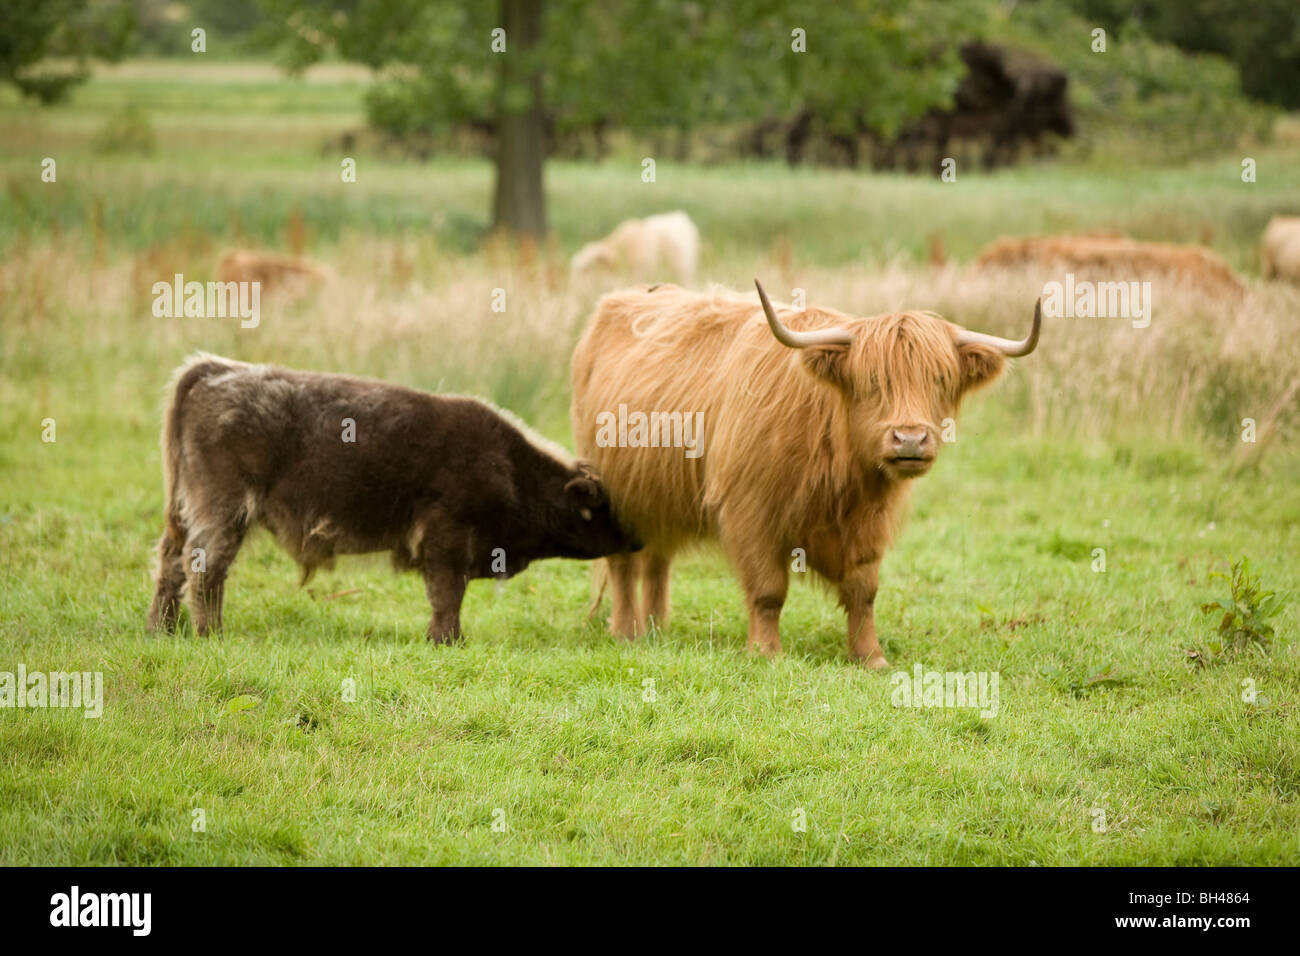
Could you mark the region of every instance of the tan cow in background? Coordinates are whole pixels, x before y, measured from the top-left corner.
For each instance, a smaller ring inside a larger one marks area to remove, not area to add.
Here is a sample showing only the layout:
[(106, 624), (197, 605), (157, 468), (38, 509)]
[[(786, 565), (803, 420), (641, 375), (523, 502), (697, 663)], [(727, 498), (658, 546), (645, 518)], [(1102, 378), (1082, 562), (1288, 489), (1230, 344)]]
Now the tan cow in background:
[(1199, 246), (1139, 241), (1116, 233), (1000, 238), (984, 248), (973, 264), (976, 269), (1028, 267), (1063, 268), (1078, 273), (1080, 278), (1094, 278), (1107, 280), (1164, 277), (1213, 295), (1240, 297), (1246, 293), (1245, 284), (1223, 260), (1211, 251)]
[(263, 291), (284, 287), (301, 288), (309, 284), (326, 280), (332, 276), (327, 268), (309, 260), (247, 250), (232, 250), (224, 253), (218, 264), (218, 277), (220, 282), (259, 282)]
[[(628, 639), (666, 622), (669, 610), (669, 568), (676, 551), (698, 539), (719, 538), (747, 596), (750, 649), (780, 652), (779, 621), (792, 564), (802, 553), (808, 567), (834, 586), (847, 613), (849, 653), (873, 669), (888, 666), (875, 633), (873, 610), (880, 566), (913, 479), (927, 473), (939, 451), (941, 422), (955, 415), (965, 395), (999, 376), (1008, 357), (1030, 354), (1038, 343), (1041, 303), (1028, 338), (1017, 342), (968, 331), (933, 314), (914, 312), (860, 318), (823, 308), (775, 310), (759, 287), (759, 298), (718, 291), (700, 294), (664, 286), (619, 291), (601, 299), (572, 357), (572, 425), (577, 447), (601, 470), (619, 521), (645, 543), (645, 551), (606, 559), (613, 603), (610, 630)], [(662, 422), (696, 419), (703, 429), (684, 450), (665, 426), (651, 436), (623, 428), (638, 413)], [(615, 414), (620, 424), (616, 437), (609, 426)]]

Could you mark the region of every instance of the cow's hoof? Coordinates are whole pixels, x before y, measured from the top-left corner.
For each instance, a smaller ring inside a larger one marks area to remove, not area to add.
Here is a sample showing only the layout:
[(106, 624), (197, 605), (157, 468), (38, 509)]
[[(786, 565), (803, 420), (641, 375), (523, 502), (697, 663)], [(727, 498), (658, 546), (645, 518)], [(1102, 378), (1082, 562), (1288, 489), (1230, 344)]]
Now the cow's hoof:
[(615, 637), (621, 642), (628, 643), (635, 643), (638, 639), (640, 635), (635, 622), (619, 621), (610, 620), (609, 633)]
[(891, 666), (883, 654), (878, 653), (869, 657), (857, 657), (856, 662), (865, 669), (873, 671), (879, 671), (887, 669)]

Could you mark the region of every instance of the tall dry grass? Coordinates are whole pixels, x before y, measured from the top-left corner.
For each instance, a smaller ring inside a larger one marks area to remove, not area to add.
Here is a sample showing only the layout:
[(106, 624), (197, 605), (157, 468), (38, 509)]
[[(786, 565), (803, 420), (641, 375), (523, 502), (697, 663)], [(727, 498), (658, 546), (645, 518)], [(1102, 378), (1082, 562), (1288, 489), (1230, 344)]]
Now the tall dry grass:
[[(259, 327), (242, 330), (237, 319), (154, 317), (150, 287), (180, 271), (188, 279), (211, 280), (219, 250), (203, 238), (98, 261), (82, 239), (60, 238), (22, 248), (0, 265), (0, 340), (3, 344), (3, 402), (26, 405), (34, 395), (73, 390), (89, 401), (144, 414), (157, 403), (170, 369), (197, 348), (247, 360), (375, 376), (425, 389), (477, 393), (504, 405), (557, 437), (567, 438), (568, 357), (595, 300), (617, 281), (570, 283), (563, 258), (554, 251), (491, 244), (474, 257), (449, 255), (433, 241), (351, 237), (317, 257), (337, 273), (332, 281), (296, 294), (266, 294)], [(1151, 326), (1139, 329), (1123, 318), (1047, 318), (1038, 352), (1020, 361), (987, 399), (1015, 427), (1100, 437), (1117, 434), (1238, 443), (1244, 418), (1284, 438), (1299, 434), (1300, 398), (1294, 385), (1300, 373), (1300, 289), (1255, 281), (1243, 302), (1220, 301), (1153, 279)], [(726, 284), (743, 289), (756, 271), (780, 297), (804, 288), (809, 302), (863, 315), (905, 309), (929, 309), (971, 328), (1017, 337), (1027, 330), (1043, 276), (1024, 272), (976, 274), (955, 266), (932, 269), (900, 260), (875, 269), (803, 267), (777, 248), (760, 262), (724, 262), (713, 273)]]
[[(1300, 436), (1300, 403), (1292, 386), (1300, 377), (1300, 288), (1277, 282), (1252, 281), (1244, 298), (1213, 298), (1170, 279), (1152, 275), (1150, 326), (1136, 329), (1131, 319), (1046, 317), (1038, 351), (1017, 362), (992, 398), (1036, 431), (1061, 430), (1097, 437), (1119, 433), (1177, 438), (1198, 437), (1225, 444), (1239, 442), (1242, 418), (1253, 418), (1260, 428), (1270, 424), (1281, 435)], [(783, 267), (779, 247), (770, 258), (771, 280), (787, 296), (796, 287), (805, 289), (807, 301), (862, 315), (910, 309), (930, 309), (966, 327), (1021, 338), (1029, 328), (1034, 305), (1045, 280), (1063, 281), (1062, 275), (1030, 270), (975, 271), (955, 264), (932, 270), (900, 259), (876, 270)]]

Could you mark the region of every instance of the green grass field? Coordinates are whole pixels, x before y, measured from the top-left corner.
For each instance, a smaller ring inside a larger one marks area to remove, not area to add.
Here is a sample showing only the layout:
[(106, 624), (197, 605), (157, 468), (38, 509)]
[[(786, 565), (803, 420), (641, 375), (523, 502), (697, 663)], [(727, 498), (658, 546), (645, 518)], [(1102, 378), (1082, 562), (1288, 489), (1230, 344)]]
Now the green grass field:
[[(324, 141), (361, 124), (361, 78), (329, 69), (301, 84), (242, 67), (128, 64), (90, 83), (64, 110), (42, 113), (0, 97), (0, 212), (0, 669), (103, 671), (105, 713), (0, 709), (0, 864), (1300, 864), (1300, 670), (1297, 595), (1277, 618), (1273, 648), (1214, 654), (1214, 623), (1198, 607), (1227, 593), (1211, 573), (1246, 555), (1266, 586), (1292, 592), (1300, 572), (1300, 457), (1285, 407), (1269, 444), (1247, 457), (1236, 437), (1241, 417), (1264, 419), (1296, 369), (1299, 293), (1257, 282), (1254, 243), (1267, 217), (1300, 194), (1300, 162), (1278, 147), (1260, 151), (1261, 181), (1243, 186), (1237, 156), (1177, 169), (1038, 166), (941, 182), (859, 172), (661, 165), (656, 185), (640, 183), (638, 160), (547, 168), (555, 246), (532, 256), (482, 241), (491, 182), (486, 164), (454, 157), (420, 165), (358, 146), (359, 183), (344, 186)], [(784, 658), (747, 656), (742, 594), (722, 559), (707, 551), (677, 563), (672, 626), (630, 646), (584, 620), (590, 575), (582, 563), (544, 562), (502, 586), (470, 585), (464, 647), (430, 647), (422, 582), (360, 558), (297, 588), (298, 571), (264, 534), (252, 537), (231, 574), (223, 636), (145, 634), (154, 543), (162, 522), (157, 420), (169, 371), (196, 347), (244, 359), (376, 375), (420, 387), (477, 391), (512, 408), (567, 445), (567, 355), (600, 288), (569, 285), (563, 255), (631, 214), (687, 208), (705, 234), (704, 278), (742, 287), (756, 271), (860, 314), (910, 304), (1007, 335), (1027, 323), (1035, 284), (1026, 278), (969, 280), (958, 267), (998, 234), (1114, 227), (1148, 238), (1209, 243), (1253, 284), (1246, 318), (1173, 292), (1149, 336), (1124, 328), (1047, 327), (1041, 349), (965, 410), (957, 440), (916, 489), (908, 525), (885, 561), (876, 616), (891, 672), (868, 674), (846, 660), (843, 616), (815, 583), (796, 580), (783, 618)], [(266, 302), (261, 327), (152, 317), (148, 287), (176, 269), (207, 279), (220, 249), (243, 242), (283, 249), (296, 210), (309, 254), (337, 270), (330, 292)], [(1000, 709), (989, 719), (968, 708), (895, 708), (890, 674), (926, 670), (998, 673)], [(158, 139), (152, 155), (103, 154), (92, 144), (104, 116), (131, 102), (146, 110)], [(935, 271), (920, 263), (936, 230), (959, 264)], [(497, 286), (512, 296), (504, 317), (487, 305)], [(58, 183), (40, 182), (42, 157), (58, 159)], [(57, 422), (57, 441), (41, 441), (45, 418)]]

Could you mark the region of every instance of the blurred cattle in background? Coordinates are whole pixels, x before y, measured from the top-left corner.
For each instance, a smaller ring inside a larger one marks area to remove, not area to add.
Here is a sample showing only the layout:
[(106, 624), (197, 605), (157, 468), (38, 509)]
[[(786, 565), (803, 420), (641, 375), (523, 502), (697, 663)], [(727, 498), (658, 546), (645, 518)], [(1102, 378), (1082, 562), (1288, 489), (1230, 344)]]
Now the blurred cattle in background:
[[(668, 620), (669, 568), (675, 553), (697, 540), (719, 538), (747, 596), (750, 648), (767, 654), (780, 652), (779, 622), (791, 570), (812, 570), (835, 588), (847, 613), (849, 654), (873, 670), (888, 666), (876, 636), (873, 611), (880, 563), (891, 540), (912, 480), (928, 472), (940, 449), (942, 429), (968, 393), (997, 379), (1009, 357), (1027, 355), (1036, 348), (1041, 322), (1041, 302), (1028, 337), (1020, 342), (968, 331), (933, 314), (914, 312), (859, 318), (826, 308), (775, 309), (759, 286), (759, 299), (722, 291), (692, 293), (670, 285), (617, 291), (601, 299), (573, 355), (571, 424), (578, 448), (604, 477), (617, 520), (646, 544), (643, 553), (614, 555), (605, 561), (613, 605), (610, 629), (629, 640)], [(599, 422), (628, 409), (666, 422), (665, 413), (697, 416), (696, 452), (686, 454), (663, 434), (616, 440)]]
[(1246, 293), (1245, 284), (1223, 259), (1201, 246), (1141, 241), (1113, 233), (999, 238), (984, 248), (973, 262), (974, 269), (1017, 268), (1065, 269), (1075, 273), (1077, 278), (1111, 280), (1141, 278), (1170, 278), (1185, 286), (1208, 294), (1239, 298)]
[(874, 168), (938, 169), (956, 142), (979, 144), (984, 165), (990, 168), (1014, 163), (1023, 147), (1043, 149), (1051, 146), (1051, 136), (1070, 138), (1076, 130), (1068, 95), (1068, 78), (1062, 69), (1024, 50), (975, 41), (964, 44), (959, 53), (968, 70), (954, 93), (952, 109), (932, 109), (888, 140), (871, 131), (860, 112), (849, 129), (832, 125), (812, 107), (806, 107), (789, 120), (770, 117), (753, 126), (742, 140), (741, 155), (765, 157), (776, 153), (778, 140), (789, 165), (807, 162), (857, 167), (865, 152)]
[(1267, 279), (1280, 279), (1300, 284), (1300, 217), (1275, 215), (1270, 220), (1261, 239), (1260, 254), (1262, 276)]
[(694, 284), (699, 259), (700, 235), (696, 225), (685, 212), (677, 211), (623, 222), (606, 238), (586, 244), (573, 258), (570, 266), (574, 275), (590, 274), (600, 270), (616, 273), (628, 279), (654, 282), (671, 278), (686, 286)]
[(218, 279), (222, 282), (258, 282), (264, 292), (274, 289), (299, 289), (330, 279), (333, 273), (327, 268), (304, 258), (282, 256), (249, 250), (231, 250), (224, 253), (218, 263)]
[(940, 232), (936, 231), (930, 234), (928, 242), (928, 260), (931, 267), (937, 269), (941, 268), (947, 264), (948, 258), (947, 249)]

